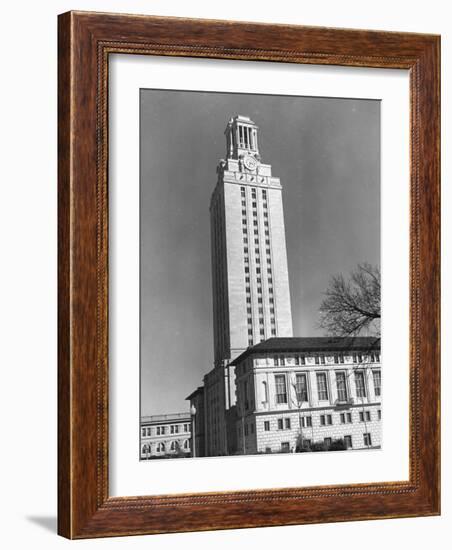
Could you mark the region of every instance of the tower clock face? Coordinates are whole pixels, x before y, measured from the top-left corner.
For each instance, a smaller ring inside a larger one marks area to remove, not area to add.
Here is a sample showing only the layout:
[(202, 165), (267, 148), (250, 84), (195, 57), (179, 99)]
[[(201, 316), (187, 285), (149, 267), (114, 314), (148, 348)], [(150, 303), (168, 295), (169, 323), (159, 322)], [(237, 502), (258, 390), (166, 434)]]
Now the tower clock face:
[(244, 161), (245, 167), (250, 170), (254, 170), (256, 167), (257, 166), (257, 162), (255, 158), (254, 157), (247, 155), (249, 156), (245, 156)]

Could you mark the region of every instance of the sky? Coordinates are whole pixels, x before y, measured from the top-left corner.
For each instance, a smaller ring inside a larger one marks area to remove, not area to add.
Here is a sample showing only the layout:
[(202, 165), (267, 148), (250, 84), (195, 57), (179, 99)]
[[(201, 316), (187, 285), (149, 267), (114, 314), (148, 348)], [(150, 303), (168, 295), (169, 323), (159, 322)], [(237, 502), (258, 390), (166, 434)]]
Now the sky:
[(203, 376), (213, 367), (213, 317), (211, 272), (209, 200), (216, 183), (216, 165), (226, 154), (225, 127), (230, 117), (239, 114), (250, 117), (259, 127), (259, 146), (262, 162), (272, 166), (273, 175), (281, 179), (294, 336), (320, 336), (318, 309), (331, 276), (339, 273), (348, 274), (359, 262), (380, 263), (380, 102), (376, 100), (158, 90), (140, 90), (140, 205), (141, 377), (141, 414), (146, 415), (188, 411), (188, 402), (184, 399), (202, 383)]

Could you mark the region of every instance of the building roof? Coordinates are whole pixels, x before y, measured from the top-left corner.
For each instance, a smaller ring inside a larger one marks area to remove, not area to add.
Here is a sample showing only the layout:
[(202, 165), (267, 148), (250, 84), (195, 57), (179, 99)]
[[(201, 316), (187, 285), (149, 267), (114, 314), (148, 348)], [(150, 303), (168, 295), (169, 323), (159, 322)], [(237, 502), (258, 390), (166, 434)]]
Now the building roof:
[(296, 352), (300, 353), (305, 352), (328, 352), (363, 351), (367, 352), (380, 350), (380, 338), (372, 337), (274, 337), (266, 340), (249, 348), (230, 363), (235, 366), (251, 355), (279, 353), (286, 352)]
[(198, 394), (204, 392), (204, 386), (200, 386), (196, 389), (189, 395), (184, 399), (189, 400), (190, 400)]
[(178, 422), (190, 419), (190, 412), (184, 412), (180, 413), (173, 413), (157, 415), (145, 416), (141, 416), (141, 424), (165, 423)]

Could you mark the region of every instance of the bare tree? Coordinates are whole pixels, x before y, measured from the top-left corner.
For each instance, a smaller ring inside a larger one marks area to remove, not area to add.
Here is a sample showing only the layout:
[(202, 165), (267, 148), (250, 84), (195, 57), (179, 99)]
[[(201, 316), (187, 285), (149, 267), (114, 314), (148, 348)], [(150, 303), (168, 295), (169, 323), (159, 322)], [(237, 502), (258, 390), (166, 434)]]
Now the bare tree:
[(360, 334), (365, 334), (380, 337), (381, 297), (381, 287), (380, 268), (366, 263), (358, 264), (356, 269), (352, 271), (348, 279), (341, 274), (332, 277), (320, 307), (320, 326), (329, 334), (336, 336), (356, 336)]

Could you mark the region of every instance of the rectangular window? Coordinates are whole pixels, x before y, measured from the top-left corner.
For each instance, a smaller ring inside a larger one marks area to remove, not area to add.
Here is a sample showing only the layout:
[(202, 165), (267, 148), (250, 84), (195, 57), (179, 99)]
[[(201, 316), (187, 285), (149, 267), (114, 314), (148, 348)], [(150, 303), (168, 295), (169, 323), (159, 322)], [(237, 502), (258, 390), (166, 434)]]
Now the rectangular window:
[(142, 428), (142, 436), (144, 437), (146, 434), (146, 429), (144, 428)]
[(331, 446), (332, 442), (332, 438), (331, 437), (328, 437), (324, 438), (324, 445), (327, 449)]
[(147, 435), (150, 436), (151, 436), (151, 428), (149, 428), (151, 427), (147, 428)]
[(271, 451), (271, 447), (266, 447), (265, 449), (265, 453), (270, 454), (271, 454), (272, 450)]
[(320, 401), (323, 400), (328, 400), (328, 391), (326, 373), (324, 372), (320, 372), (322, 373), (316, 373), (318, 392), (318, 398)]
[(346, 415), (347, 423), (352, 423), (352, 415), (351, 413), (347, 413)]
[(344, 442), (346, 449), (352, 448), (352, 436), (350, 435), (345, 435), (344, 438)]
[(282, 452), (287, 453), (291, 452), (290, 451), (290, 443), (288, 442), (282, 442), (281, 444), (281, 448)]
[(287, 403), (287, 395), (286, 380), (285, 375), (275, 375), (276, 395), (276, 400), (277, 404), (280, 404)]
[(248, 426), (249, 425), (245, 424), (244, 431), (245, 436), (249, 435), (248, 434)]
[(366, 411), (365, 413), (366, 421), (370, 421), (371, 419), (371, 415), (370, 411)]
[(345, 413), (341, 413), (340, 416), (340, 420), (341, 424), (345, 424)]
[(306, 422), (306, 426), (308, 427), (312, 427), (312, 416), (307, 416), (306, 418), (305, 416)]
[(291, 422), (290, 418), (286, 418), (285, 421), (285, 428), (287, 429), (291, 429)]
[(270, 422), (268, 421), (264, 421), (264, 431), (270, 431)]
[(363, 435), (364, 445), (368, 447), (370, 447), (372, 445), (371, 438), (371, 434), (369, 433), (364, 433)]
[(346, 381), (346, 377), (345, 372), (336, 372), (336, 381), (338, 396), (338, 400), (342, 402), (346, 402), (348, 397), (347, 392)]
[(362, 412), (359, 412), (359, 416), (360, 422), (364, 422), (364, 412), (360, 411)]
[(251, 430), (251, 434), (254, 434), (254, 424), (251, 424), (250, 426)]
[(377, 412), (378, 418), (378, 420), (381, 420), (381, 410), (380, 408)]
[(307, 402), (308, 400), (307, 377), (305, 373), (296, 374), (296, 395), (298, 403)]
[(366, 396), (366, 392), (364, 376), (364, 372), (362, 371), (358, 371), (356, 372), (355, 373), (355, 381), (357, 397), (361, 398), (365, 398)]
[(279, 365), (279, 361), (277, 356), (275, 356), (274, 359), (274, 365), (277, 366)]
[(332, 425), (332, 416), (333, 415), (329, 414), (327, 415), (326, 416), (327, 424), (330, 425)]
[(381, 396), (381, 371), (379, 370), (374, 370), (372, 371), (373, 375), (373, 377), (375, 396), (377, 397)]
[(325, 426), (326, 424), (326, 420), (325, 415), (321, 414), (323, 415), (320, 415), (320, 424), (321, 426)]
[(282, 430), (283, 428), (283, 419), (278, 419), (278, 430)]
[(276, 336), (276, 329), (274, 328), (272, 328), (271, 331), (272, 336)]

